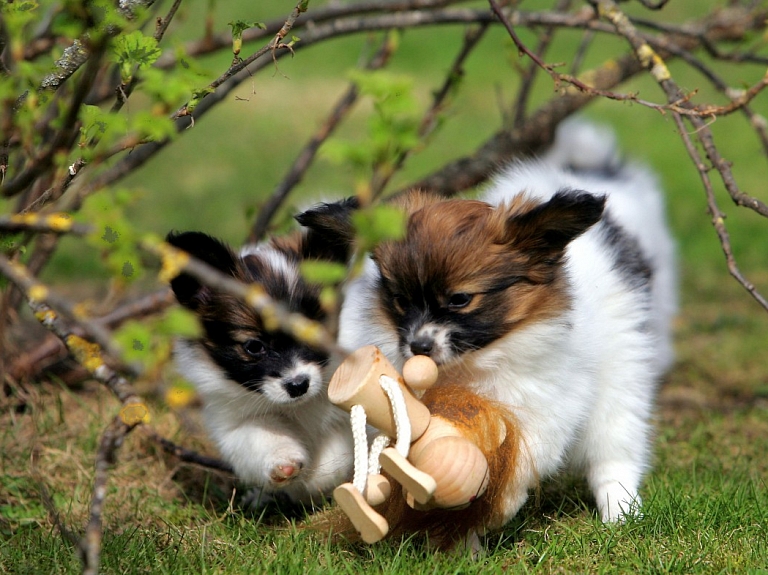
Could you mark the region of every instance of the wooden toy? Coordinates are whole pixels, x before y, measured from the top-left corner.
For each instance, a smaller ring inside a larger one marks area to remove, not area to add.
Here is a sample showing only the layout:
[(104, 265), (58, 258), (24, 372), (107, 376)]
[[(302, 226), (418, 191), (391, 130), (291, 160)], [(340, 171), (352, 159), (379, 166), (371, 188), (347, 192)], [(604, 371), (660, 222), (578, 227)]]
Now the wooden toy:
[[(489, 466), (483, 451), (448, 419), (433, 414), (414, 394), (428, 389), (437, 381), (438, 371), (433, 361), (425, 356), (416, 356), (405, 363), (402, 377), (376, 346), (366, 346), (351, 354), (336, 371), (329, 385), (329, 401), (350, 412), (355, 436), (355, 477), (352, 483), (345, 483), (334, 490), (334, 498), (365, 541), (372, 543), (385, 537), (390, 527), (385, 518), (372, 508), (389, 498), (391, 487), (385, 477), (375, 468), (379, 465), (401, 485), (408, 505), (417, 510), (465, 508), (484, 493), (489, 483)], [(377, 437), (369, 460), (365, 422), (381, 431), (385, 437), (396, 440), (395, 447), (378, 448), (384, 444)], [(505, 437), (498, 437), (500, 444)]]

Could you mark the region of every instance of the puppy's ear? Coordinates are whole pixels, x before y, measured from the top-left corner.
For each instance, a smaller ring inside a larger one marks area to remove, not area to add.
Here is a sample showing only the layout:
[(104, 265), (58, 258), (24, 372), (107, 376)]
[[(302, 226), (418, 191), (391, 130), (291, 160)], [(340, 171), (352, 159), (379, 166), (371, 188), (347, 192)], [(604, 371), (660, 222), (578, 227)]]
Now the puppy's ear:
[(336, 262), (346, 263), (351, 254), (355, 238), (355, 230), (351, 217), (352, 213), (360, 207), (359, 201), (355, 196), (340, 201), (331, 203), (323, 203), (295, 216), (296, 221), (307, 229), (302, 241), (301, 254), (303, 258), (326, 260)]
[(516, 248), (540, 256), (536, 259), (556, 261), (561, 257), (567, 245), (601, 219), (605, 204), (605, 196), (596, 196), (586, 192), (570, 190), (560, 190), (548, 201), (520, 214), (511, 215), (506, 223), (506, 241)]
[[(194, 257), (225, 273), (234, 277), (238, 275), (237, 258), (230, 248), (222, 242), (206, 234), (199, 232), (186, 232), (180, 233), (170, 232), (166, 238), (167, 242), (177, 248), (185, 251)], [(171, 287), (179, 303), (193, 311), (197, 309), (209, 299), (211, 292), (210, 288), (201, 283), (194, 277), (186, 273), (182, 273), (171, 280)]]

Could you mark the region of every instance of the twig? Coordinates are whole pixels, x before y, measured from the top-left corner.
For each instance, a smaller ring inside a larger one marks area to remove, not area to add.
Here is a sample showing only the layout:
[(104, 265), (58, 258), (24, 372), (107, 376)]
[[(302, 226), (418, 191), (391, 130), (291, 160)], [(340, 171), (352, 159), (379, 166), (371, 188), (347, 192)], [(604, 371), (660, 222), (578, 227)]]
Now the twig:
[(309, 319), (301, 314), (289, 311), (283, 304), (272, 299), (258, 283), (244, 284), (220, 272), (211, 266), (164, 242), (146, 240), (140, 245), (144, 250), (160, 258), (162, 265), (160, 276), (163, 281), (169, 281), (183, 272), (191, 275), (206, 285), (237, 297), (255, 310), (261, 317), (266, 331), (283, 330), (310, 346), (332, 355), (347, 355), (335, 343), (335, 339), (321, 323)]
[[(638, 59), (660, 86), (670, 102), (682, 101), (682, 92), (676, 83), (663, 60), (637, 33), (633, 25), (618, 7), (613, 0), (592, 0), (597, 6), (601, 14), (609, 20), (631, 45)], [(719, 173), (728, 193), (737, 205), (748, 207), (762, 215), (768, 217), (768, 206), (756, 199), (749, 196), (740, 190), (730, 169), (730, 164), (720, 154), (715, 145), (711, 131), (705, 121), (698, 115), (687, 116), (695, 129), (696, 135), (712, 165)], [(711, 185), (702, 168), (703, 163), (697, 160), (696, 164), (703, 179), (708, 196), (708, 204), (715, 228), (726, 256), (729, 272), (768, 312), (768, 301), (758, 293), (754, 285), (745, 279), (737, 268), (731, 252), (729, 238), (724, 225), (723, 215), (719, 210), (710, 191)], [(692, 150), (687, 141), (687, 133), (683, 126), (680, 131), (690, 155)], [(683, 100), (681, 107), (693, 107), (691, 103)], [(676, 123), (681, 124), (679, 113), (675, 112)], [(695, 162), (697, 156), (692, 156)]]
[[(345, 17), (379, 12), (384, 13), (401, 12), (407, 10), (436, 8), (467, 1), (465, 0), (375, 0), (373, 1), (363, 1), (345, 4), (332, 4), (313, 9), (295, 23), (294, 28), (300, 28), (309, 23), (315, 26), (321, 23)], [(200, 56), (231, 47), (232, 43), (232, 36), (230, 31), (215, 35), (207, 36), (203, 39), (189, 42), (184, 47), (184, 53), (192, 57)], [(244, 31), (242, 37), (244, 45), (275, 35), (280, 31), (285, 23), (284, 19), (276, 19), (264, 23), (264, 28), (252, 28)], [(174, 66), (177, 59), (175, 54), (168, 53), (161, 56), (156, 63), (157, 67), (164, 69)]]
[(730, 237), (725, 224), (725, 215), (718, 206), (711, 181), (708, 174), (709, 169), (704, 163), (697, 149), (691, 140), (681, 116), (677, 114), (673, 114), (680, 135), (690, 156), (694, 163), (701, 178), (706, 195), (708, 211), (711, 217), (712, 224), (716, 232), (726, 259), (726, 263), (730, 274), (743, 286), (762, 307), (768, 310), (768, 301), (757, 291), (756, 287), (743, 276), (736, 262), (731, 246)]
[[(513, 109), (514, 115), (513, 126), (519, 127), (524, 119), (528, 101), (536, 75), (536, 71), (540, 68), (534, 60), (525, 71), (521, 80), (521, 85)], [(539, 55), (543, 56), (550, 44), (553, 38), (555, 27), (549, 26), (545, 27), (535, 53)], [(555, 11), (561, 12), (567, 10), (571, 4), (571, 0), (561, 0), (555, 8)]]
[[(56, 90), (84, 64), (93, 55), (88, 45), (88, 39), (84, 38), (75, 40), (72, 45), (65, 49), (61, 58), (56, 62), (57, 70), (47, 75), (41, 83), (40, 89), (52, 90)], [(121, 3), (121, 10), (125, 16), (132, 17), (135, 10), (140, 7), (150, 7), (156, 0), (129, 0)], [(119, 34), (121, 30), (113, 26), (107, 30), (107, 33), (112, 36)]]
[[(0, 253), (0, 273), (9, 279), (26, 297), (38, 320), (48, 327), (45, 322), (52, 321), (51, 329), (59, 335), (76, 358), (86, 357), (90, 362), (107, 363), (101, 355), (102, 350), (106, 350), (114, 359), (120, 356), (115, 350), (109, 335), (103, 328), (92, 321), (83, 317), (71, 303), (34, 278), (23, 264), (14, 262)], [(71, 328), (67, 327), (66, 332), (58, 333), (53, 328), (60, 320), (59, 314), (53, 310), (51, 306), (65, 313), (71, 321), (76, 321), (80, 329), (96, 343), (90, 343), (74, 333)], [(66, 341), (69, 337), (71, 342)]]
[(93, 231), (92, 226), (77, 223), (66, 213), (47, 214), (31, 213), (24, 214), (14, 214), (7, 216), (0, 216), (0, 231), (9, 232), (29, 231), (36, 232), (45, 232), (59, 234), (64, 234), (71, 233), (75, 235), (87, 235)]
[(155, 40), (160, 42), (165, 34), (180, 5), (183, 0), (174, 0), (173, 4), (169, 10), (165, 18), (158, 17), (157, 22), (158, 24), (154, 36)]
[[(51, 333), (47, 338), (31, 347), (29, 351), (18, 356), (8, 368), (8, 374), (17, 381), (23, 378), (33, 378), (37, 376), (53, 363), (66, 357), (68, 353), (66, 347), (60, 339)], [(172, 292), (168, 287), (133, 301), (117, 307), (107, 315), (93, 318), (92, 321), (105, 329), (113, 330), (129, 319), (136, 319), (161, 312), (175, 302)], [(74, 326), (73, 331), (80, 336), (86, 335)]]
[(233, 473), (232, 467), (224, 461), (214, 458), (202, 455), (192, 450), (190, 450), (178, 445), (154, 432), (149, 432), (148, 436), (162, 447), (164, 451), (187, 463), (191, 463), (212, 469), (229, 473)]
[[(405, 28), (440, 24), (463, 23), (483, 23), (496, 21), (496, 17), (484, 10), (462, 9), (442, 9), (431, 12), (422, 11), (389, 13), (368, 18), (350, 18), (306, 28), (302, 34), (302, 41), (294, 47), (299, 50), (328, 39), (355, 33), (393, 28)], [(101, 188), (112, 184), (143, 164), (168, 144), (169, 139), (140, 145), (106, 171), (94, 177), (89, 184), (81, 186), (77, 193), (82, 198)], [(576, 14), (538, 13), (515, 13), (515, 21), (519, 25), (531, 26), (546, 25), (581, 28), (605, 32), (613, 30), (610, 26), (594, 19), (591, 15), (582, 11)], [(200, 118), (222, 100), (242, 82), (250, 78), (250, 74), (268, 65), (272, 60), (254, 61), (249, 73), (241, 71), (231, 76), (212, 93), (203, 98), (194, 109), (194, 118)], [(764, 20), (760, 14), (744, 14), (739, 26), (745, 31), (763, 26)], [(717, 22), (709, 22), (707, 41), (717, 41), (722, 33), (730, 37), (730, 32), (717, 27)], [(483, 161), (469, 171), (490, 173), (495, 165), (495, 158), (488, 162)], [(175, 115), (180, 116), (176, 129), (181, 132), (189, 126), (190, 121), (180, 111)], [(534, 147), (548, 143), (551, 129), (547, 129), (537, 138)], [(686, 47), (690, 49), (701, 43), (704, 33), (699, 37), (686, 37)], [(601, 88), (600, 82), (591, 82), (591, 73), (586, 73), (581, 78), (588, 78), (593, 90)], [(456, 173), (457, 182), (480, 181), (473, 176), (467, 179)], [(610, 70), (600, 70), (595, 73), (607, 76), (614, 75)], [(614, 64), (620, 68), (625, 65), (621, 58)], [(627, 76), (605, 87), (612, 87), (624, 80)], [(494, 149), (494, 141), (488, 141), (487, 146)], [(276, 57), (280, 57), (287, 52), (277, 52)], [(451, 164), (445, 168), (452, 171)], [(480, 150), (476, 156), (484, 151)]]
[[(619, 33), (626, 38), (633, 48), (637, 57), (663, 90), (668, 100), (681, 110), (674, 109), (675, 112), (682, 114), (682, 110), (693, 109), (694, 105), (688, 102), (682, 91), (673, 79), (662, 57), (651, 48), (637, 33), (630, 21), (619, 9), (613, 0), (590, 0), (596, 3), (600, 11), (616, 28)], [(698, 113), (689, 115), (691, 121), (710, 161), (720, 174), (728, 192), (737, 205), (745, 206), (768, 218), (768, 207), (763, 202), (744, 193), (738, 188), (730, 168), (730, 163), (723, 159), (714, 145), (712, 135), (705, 121), (699, 116), (703, 115)], [(768, 84), (768, 72), (757, 86), (747, 92), (756, 94)], [(730, 111), (729, 106), (722, 109)]]
[(81, 107), (96, 77), (107, 45), (106, 40), (103, 40), (91, 50), (87, 65), (70, 101), (69, 107), (62, 121), (62, 126), (45, 151), (39, 156), (31, 161), (29, 166), (17, 176), (3, 185), (1, 194), (5, 197), (11, 197), (21, 192), (52, 164), (56, 153), (62, 150), (70, 150), (77, 132), (76, 128)]
[(118, 452), (123, 443), (125, 438), (143, 419), (136, 418), (130, 419), (125, 416), (124, 409), (103, 432), (96, 455), (94, 481), (89, 520), (83, 537), (80, 541), (80, 553), (83, 564), (83, 575), (97, 575), (99, 571), (101, 554), (101, 543), (103, 535), (102, 516), (103, 505), (106, 498), (109, 473), (110, 468), (116, 463)]
[[(449, 70), (442, 85), (434, 94), (432, 103), (419, 124), (417, 135), (422, 142), (433, 132), (437, 125), (437, 118), (447, 97), (458, 83), (463, 75), (463, 64), (482, 38), (488, 28), (488, 24), (484, 23), (466, 31), (462, 45)], [(413, 151), (411, 148), (400, 152), (389, 170), (384, 172), (379, 168), (374, 171), (370, 186), (372, 198), (377, 198), (383, 191), (395, 173), (400, 170)]]
[(148, 419), (148, 410), (128, 381), (107, 365), (101, 346), (76, 335), (73, 330), (44, 300), (49, 298), (45, 287), (28, 276), (23, 267), (0, 255), (0, 271), (24, 293), (36, 318), (63, 341), (72, 355), (96, 379), (108, 387), (123, 404), (120, 412), (103, 434), (96, 457), (94, 483), (90, 517), (85, 535), (79, 544), (84, 565), (83, 573), (96, 574), (99, 568), (102, 532), (101, 514), (105, 497), (109, 468), (115, 463), (118, 450), (127, 434), (135, 427)]
[[(308, 141), (270, 197), (260, 209), (248, 239), (251, 242), (257, 242), (264, 236), (272, 219), (291, 191), (303, 178), (320, 147), (334, 131), (347, 115), (357, 101), (359, 93), (356, 85), (352, 84), (337, 102), (321, 127)], [(389, 59), (394, 48), (393, 42), (387, 36), (381, 48), (364, 67), (369, 70), (374, 70), (383, 67)]]
[[(552, 99), (531, 114), (521, 126), (508, 130), (499, 131), (483, 144), (474, 154), (452, 161), (426, 177), (416, 182), (412, 187), (434, 192), (448, 197), (475, 186), (482, 182), (500, 166), (521, 155), (534, 154), (552, 141), (555, 126), (566, 117), (583, 107), (597, 96), (591, 93), (573, 91)], [(596, 88), (605, 89), (615, 86), (642, 70), (634, 56), (628, 55), (617, 59), (611, 59), (600, 67), (590, 71), (585, 75)]]

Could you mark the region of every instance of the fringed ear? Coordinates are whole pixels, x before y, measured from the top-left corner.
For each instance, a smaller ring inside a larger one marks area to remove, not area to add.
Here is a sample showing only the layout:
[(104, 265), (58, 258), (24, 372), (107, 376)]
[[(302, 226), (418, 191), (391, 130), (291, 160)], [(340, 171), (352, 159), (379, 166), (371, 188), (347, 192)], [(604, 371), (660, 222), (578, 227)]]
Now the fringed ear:
[[(194, 257), (233, 277), (237, 275), (237, 260), (235, 255), (226, 244), (206, 234), (199, 232), (186, 232), (180, 233), (170, 232), (166, 238), (167, 242), (177, 248), (185, 251)], [(179, 303), (193, 311), (199, 308), (209, 298), (211, 290), (188, 273), (181, 273), (171, 281), (171, 287)]]
[(347, 262), (353, 249), (355, 238), (355, 230), (351, 217), (352, 213), (360, 207), (359, 201), (355, 196), (340, 201), (331, 203), (323, 203), (295, 216), (296, 221), (307, 229), (302, 242), (301, 253), (302, 258), (324, 260), (343, 263)]
[(522, 213), (513, 215), (506, 222), (506, 242), (518, 249), (534, 255), (536, 260), (555, 261), (559, 260), (568, 244), (600, 220), (605, 206), (605, 196), (596, 196), (584, 191), (560, 190), (548, 201)]

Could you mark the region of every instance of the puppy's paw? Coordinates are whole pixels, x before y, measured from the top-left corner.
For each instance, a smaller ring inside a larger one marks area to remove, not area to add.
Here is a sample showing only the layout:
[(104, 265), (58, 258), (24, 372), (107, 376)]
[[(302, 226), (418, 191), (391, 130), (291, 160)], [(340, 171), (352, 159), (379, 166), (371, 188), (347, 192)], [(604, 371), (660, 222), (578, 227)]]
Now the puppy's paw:
[(270, 477), (271, 482), (275, 484), (281, 484), (295, 479), (301, 472), (304, 465), (302, 461), (293, 460), (277, 463), (271, 468)]
[(268, 460), (267, 470), (269, 484), (275, 487), (283, 487), (292, 482), (302, 475), (303, 470), (307, 467), (307, 455), (299, 450), (291, 449), (293, 450), (281, 450), (274, 453)]
[(596, 501), (603, 523), (623, 523), (632, 518), (638, 519), (642, 517), (641, 508), (642, 501), (639, 495), (636, 491), (629, 491), (623, 485), (618, 482), (612, 482), (603, 486), (596, 494)]

